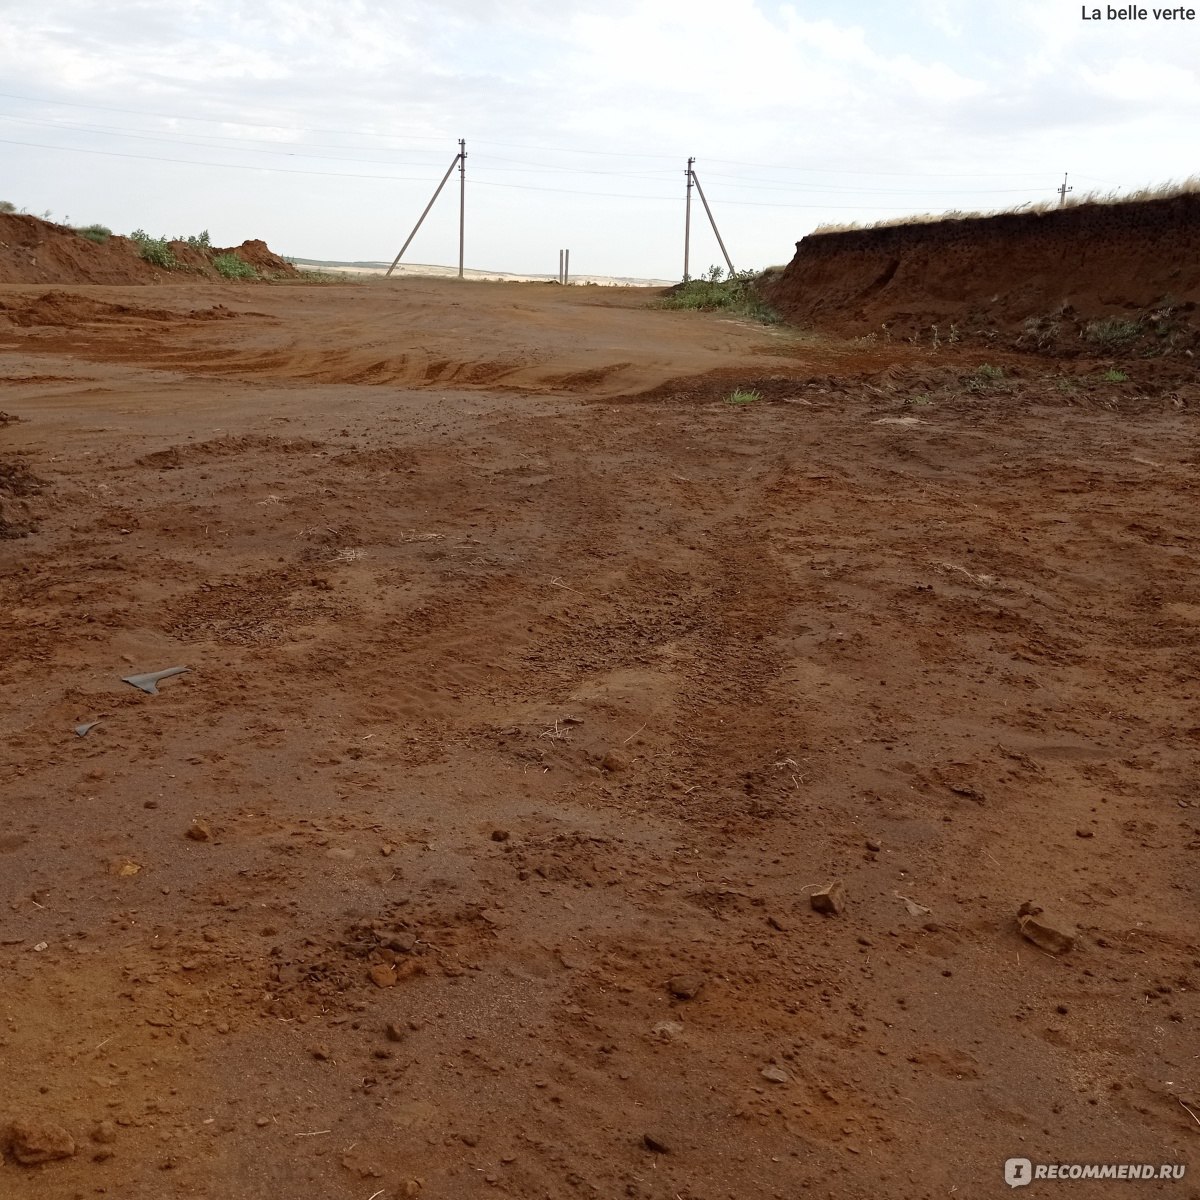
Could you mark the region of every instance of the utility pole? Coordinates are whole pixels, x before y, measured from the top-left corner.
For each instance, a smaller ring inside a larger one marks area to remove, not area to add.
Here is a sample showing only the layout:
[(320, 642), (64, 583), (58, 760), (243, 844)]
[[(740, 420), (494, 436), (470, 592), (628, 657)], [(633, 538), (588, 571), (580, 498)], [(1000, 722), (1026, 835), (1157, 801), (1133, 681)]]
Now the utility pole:
[(558, 283), (563, 286), (564, 282), (564, 252), (561, 248), (559, 252), (558, 269)]
[[(456, 166), (460, 163), (465, 154), (460, 150), (460, 155), (456, 155), (419, 218), (415, 226), (386, 273), (385, 277), (390, 277), (404, 253), (408, 248)], [(460, 278), (462, 274), (462, 212), (460, 207)], [(460, 139), (460, 148), (464, 143)]]
[(569, 248), (564, 250), (563, 277), (563, 282), (564, 286), (568, 285), (570, 276), (569, 265), (569, 258), (570, 252)]
[(460, 152), (458, 158), (460, 177), (460, 211), (458, 276), (461, 280), (464, 276), (465, 217), (465, 164), (467, 156), (464, 139), (459, 139)]
[(689, 166), (690, 179), (695, 185), (726, 262), (731, 277), (735, 274), (735, 270), (717, 226), (697, 175)]
[(691, 220), (691, 204), (693, 180), (692, 168), (695, 161), (695, 157), (689, 157), (686, 170), (687, 185), (686, 196), (685, 223), (685, 235), (683, 281), (685, 283), (689, 281), (690, 230)]
[(1057, 190), (1059, 195), (1059, 207), (1064, 207), (1067, 194), (1074, 191), (1073, 187), (1067, 187), (1067, 181), (1068, 175), (1065, 171), (1063, 183)]

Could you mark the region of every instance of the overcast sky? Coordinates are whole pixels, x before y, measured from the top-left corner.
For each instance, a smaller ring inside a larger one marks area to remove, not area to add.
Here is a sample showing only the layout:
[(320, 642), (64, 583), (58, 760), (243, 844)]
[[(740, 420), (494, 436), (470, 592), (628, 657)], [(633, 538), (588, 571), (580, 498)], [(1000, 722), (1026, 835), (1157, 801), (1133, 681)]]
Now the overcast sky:
[[(682, 271), (684, 164), (691, 155), (737, 268), (787, 262), (796, 240), (822, 221), (869, 221), (909, 212), (993, 208), (1052, 198), (1065, 170), (1077, 190), (1129, 188), (1194, 174), (1200, 145), (1200, 22), (1084, 22), (1076, 0), (794, 0), (148, 0), (0, 0), (0, 198), (54, 219), (174, 235), (208, 228), (218, 245), (261, 236), (279, 253), (316, 258), (391, 260), (465, 137), (468, 151), (467, 266), (552, 273), (564, 246), (576, 271), (678, 279)], [(457, 192), (447, 188), (405, 258), (412, 262), (457, 262)], [(698, 208), (693, 233), (693, 274), (721, 256)]]

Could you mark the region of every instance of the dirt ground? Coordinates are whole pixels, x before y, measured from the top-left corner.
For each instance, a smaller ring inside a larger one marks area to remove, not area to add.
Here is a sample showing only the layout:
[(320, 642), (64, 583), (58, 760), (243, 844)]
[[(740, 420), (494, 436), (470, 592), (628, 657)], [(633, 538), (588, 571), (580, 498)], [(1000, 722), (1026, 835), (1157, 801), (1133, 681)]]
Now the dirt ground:
[[(1097, 381), (1103, 368), (834, 339), (650, 307), (646, 292), (406, 280), (383, 286), (0, 287), (0, 457), (26, 482), (0, 550), (0, 1126), (18, 1125), (0, 1170), (4, 1199), (375, 1200), (488, 1196), (705, 1199), (1006, 1196), (1004, 1159), (1186, 1165), (1183, 1181), (1064, 1185), (1071, 1196), (1200, 1196), (1197, 909), (1200, 549), (1195, 393)], [(1050, 955), (1017, 932), (1021, 902), (1041, 903), (1079, 931), (1073, 949)], [(811, 893), (843, 880), (841, 915), (814, 912)], [(186, 665), (149, 696), (121, 677)], [(724, 399), (739, 384), (761, 392), (744, 406)]]

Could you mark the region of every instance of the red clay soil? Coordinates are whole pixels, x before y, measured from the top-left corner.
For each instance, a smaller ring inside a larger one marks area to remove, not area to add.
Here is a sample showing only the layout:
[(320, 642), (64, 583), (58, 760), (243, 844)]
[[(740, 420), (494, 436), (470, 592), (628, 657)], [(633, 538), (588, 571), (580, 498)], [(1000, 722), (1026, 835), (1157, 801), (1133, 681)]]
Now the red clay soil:
[(170, 244), (180, 268), (167, 271), (142, 259), (136, 242), (116, 234), (98, 245), (69, 228), (24, 214), (0, 214), (0, 283), (56, 283), (143, 284), (186, 281), (197, 276), (219, 278), (210, 260), (220, 254), (232, 254), (258, 269), (264, 275), (275, 277), (295, 277), (295, 268), (274, 253), (260, 240), (248, 240), (238, 247), (199, 249), (178, 241)]
[[(16, 470), (0, 479), (37, 529), (0, 545), (0, 1190), (3, 1200), (476, 1200), (880, 1200), (1005, 1196), (1003, 1161), (1164, 1164), (1187, 1178), (1064, 1187), (1082, 1200), (1200, 1197), (1200, 937), (1198, 933), (1200, 528), (1195, 386), (1159, 393), (1137, 374), (1117, 385), (1080, 361), (1062, 376), (1034, 359), (987, 372), (963, 347), (860, 344), (655, 307), (646, 292), (406, 280), (381, 284), (157, 289), (107, 288), (0, 289), (7, 312), (76, 311), (76, 324), (0, 322), (1, 439)], [(187, 666), (147, 695), (123, 676)], [(845, 906), (824, 916), (811, 897), (838, 879)], [(729, 404), (731, 384), (758, 380), (761, 401)], [(1017, 920), (1027, 900), (1047, 909), (1025, 932)], [(192, 320), (220, 303), (237, 319)]]
[(1113, 318), (1142, 325), (1108, 348), (1134, 355), (1165, 354), (1177, 357), (1198, 347), (1196, 307), (1200, 300), (1200, 193), (1166, 199), (1113, 204), (1085, 204), (1039, 213), (1013, 214), (810, 235), (798, 243), (795, 258), (766, 288), (767, 299), (788, 321), (847, 334), (918, 338), (927, 344), (935, 338), (976, 337), (1059, 353), (1091, 340), (1093, 351), (1112, 340), (1113, 328), (1088, 324)]

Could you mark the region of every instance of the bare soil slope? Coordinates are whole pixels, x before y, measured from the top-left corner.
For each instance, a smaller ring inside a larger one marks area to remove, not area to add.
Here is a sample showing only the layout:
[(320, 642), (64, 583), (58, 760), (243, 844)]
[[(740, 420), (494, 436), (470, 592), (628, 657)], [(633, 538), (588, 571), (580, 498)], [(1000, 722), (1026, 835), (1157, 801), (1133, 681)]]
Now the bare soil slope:
[(1060, 352), (1078, 343), (1089, 322), (1114, 317), (1144, 324), (1142, 331), (1108, 348), (1133, 353), (1172, 353), (1197, 348), (1195, 307), (1200, 300), (1200, 194), (1186, 194), (1175, 198), (1116, 204), (1084, 204), (1041, 213), (1011, 214), (811, 235), (798, 242), (794, 259), (768, 289), (769, 300), (792, 322), (858, 334), (890, 330), (894, 336), (929, 335), (935, 323), (943, 339), (958, 331)]
[[(1046, 378), (1006, 359), (998, 377), (962, 348), (858, 345), (648, 307), (645, 293), (424, 281), (390, 286), (159, 289), (0, 289), (4, 453), (42, 482), (20, 501), (33, 532), (0, 544), (0, 1191), (5, 1200), (481, 1197), (759, 1200), (1000, 1195), (1005, 1157), (1200, 1166), (1197, 907), (1200, 567), (1195, 391), (1096, 382), (1094, 362)], [(1015, 916), (1026, 899), (1059, 910), (1079, 937), (1055, 956), (1019, 936)], [(1190, 1180), (1069, 1188), (1080, 1196), (1197, 1197)], [(809, 897), (836, 878), (845, 882), (845, 911), (822, 917)], [(121, 677), (185, 665), (150, 696)], [(723, 399), (733, 382), (758, 383), (764, 399), (741, 407)]]
[(0, 283), (79, 283), (138, 284), (194, 281), (196, 276), (218, 278), (211, 261), (215, 255), (233, 254), (270, 277), (296, 277), (296, 268), (272, 252), (261, 240), (248, 240), (239, 247), (199, 249), (178, 241), (170, 243), (180, 267), (168, 272), (142, 259), (136, 242), (116, 234), (98, 245), (69, 228), (28, 215), (0, 213)]

